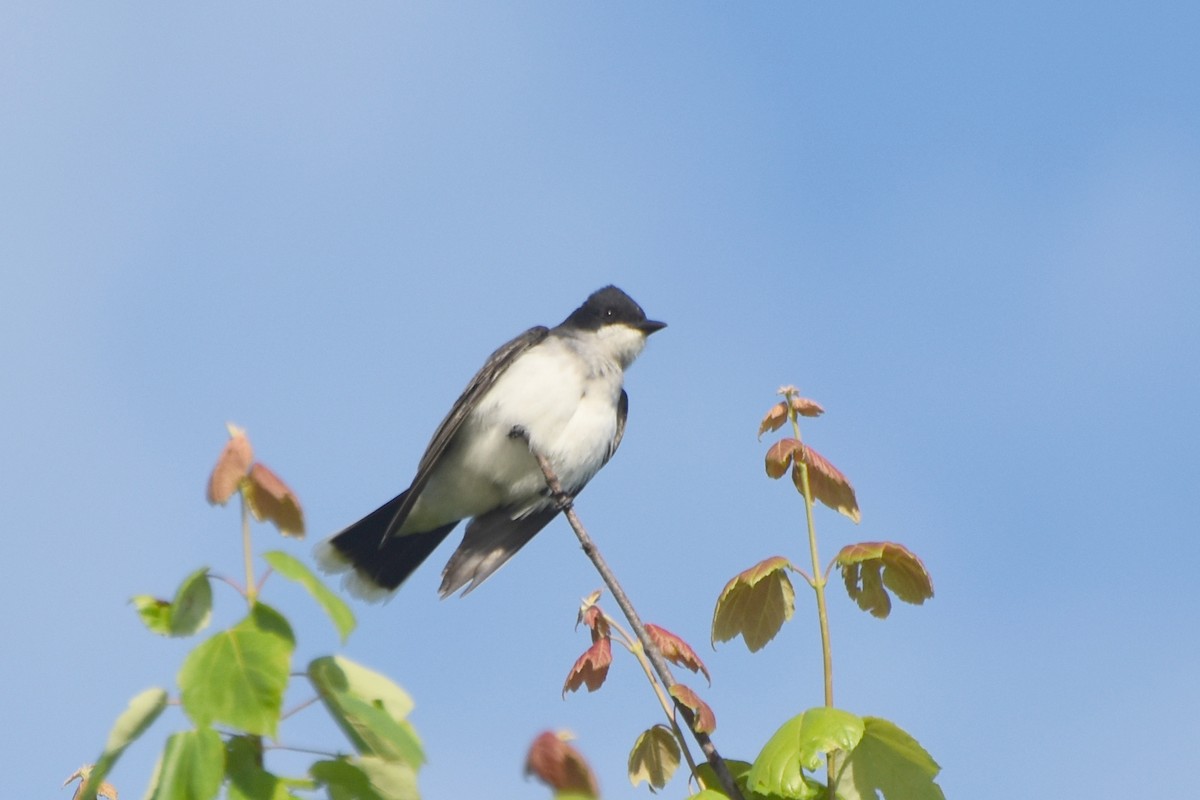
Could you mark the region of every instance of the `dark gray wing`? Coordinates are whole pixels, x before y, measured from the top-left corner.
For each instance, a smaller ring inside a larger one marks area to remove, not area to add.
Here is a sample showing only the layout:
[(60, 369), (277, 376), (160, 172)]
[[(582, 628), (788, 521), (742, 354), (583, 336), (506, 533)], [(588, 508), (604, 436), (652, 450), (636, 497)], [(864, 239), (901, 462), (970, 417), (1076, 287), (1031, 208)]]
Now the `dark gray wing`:
[(628, 415), (628, 396), (626, 391), (622, 389), (617, 408), (617, 422), (615, 434), (607, 452), (604, 462), (606, 464), (615, 453), (621, 442), (625, 431), (627, 415)]
[(543, 341), (550, 331), (545, 326), (536, 326), (526, 331), (497, 349), (473, 378), (434, 434), (419, 463), (416, 475), (405, 497), (388, 527), (384, 538), (390, 537), (402, 526), (432, 474), (434, 469), (463, 423), (498, 377), (510, 366), (517, 357)]

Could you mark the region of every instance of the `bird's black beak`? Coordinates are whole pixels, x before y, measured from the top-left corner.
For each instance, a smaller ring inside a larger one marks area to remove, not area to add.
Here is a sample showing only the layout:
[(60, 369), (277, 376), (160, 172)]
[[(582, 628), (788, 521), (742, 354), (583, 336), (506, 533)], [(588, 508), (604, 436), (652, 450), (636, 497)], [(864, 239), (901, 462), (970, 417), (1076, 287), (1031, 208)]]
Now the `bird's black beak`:
[(636, 326), (638, 330), (647, 336), (668, 326), (663, 322), (651, 320), (644, 320)]

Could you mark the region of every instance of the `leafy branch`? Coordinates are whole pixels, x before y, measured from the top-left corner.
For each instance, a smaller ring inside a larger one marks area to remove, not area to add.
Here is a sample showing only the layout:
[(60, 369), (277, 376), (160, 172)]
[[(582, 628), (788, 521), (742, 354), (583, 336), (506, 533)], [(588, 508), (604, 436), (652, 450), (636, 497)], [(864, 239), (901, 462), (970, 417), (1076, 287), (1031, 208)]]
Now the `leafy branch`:
[[(789, 424), (793, 435), (775, 442), (766, 452), (765, 471), (774, 480), (790, 472), (793, 485), (802, 498), (811, 574), (780, 555), (768, 558), (734, 576), (719, 594), (712, 622), (712, 642), (727, 641), (740, 635), (752, 653), (764, 647), (794, 614), (795, 593), (787, 572), (799, 573), (814, 593), (820, 631), (824, 705), (801, 712), (782, 725), (738, 779), (751, 797), (768, 796), (808, 800), (819, 797), (875, 800), (879, 791), (890, 800), (938, 800), (944, 796), (934, 780), (940, 768), (912, 737), (891, 722), (873, 717), (861, 717), (834, 707), (832, 649), (827, 606), (828, 577), (834, 566), (840, 567), (848, 594), (863, 609), (882, 619), (891, 612), (890, 592), (905, 602), (920, 604), (933, 596), (932, 582), (920, 559), (903, 545), (890, 542), (868, 542), (844, 547), (823, 570), (819, 557), (814, 508), (817, 501), (858, 523), (862, 517), (853, 487), (843, 473), (801, 439), (800, 417), (818, 417), (825, 411), (817, 402), (801, 397), (795, 386), (779, 389), (784, 398), (769, 409), (759, 426), (759, 436)], [(825, 760), (826, 782), (822, 786), (811, 774)]]
[[(683, 693), (681, 701), (697, 710), (697, 727), (707, 732), (715, 729), (715, 718), (706, 704), (681, 684), (675, 683), (673, 691), (663, 687), (656, 677), (644, 646), (598, 605), (601, 592), (597, 590), (582, 602), (577, 621), (585, 624), (591, 632), (592, 645), (577, 659), (564, 683), (563, 694), (586, 686), (589, 692), (597, 691), (604, 684), (611, 662), (611, 643), (614, 631), (618, 641), (639, 663), (667, 720), (667, 726), (653, 725), (639, 736), (629, 756), (629, 778), (635, 785), (645, 780), (654, 789), (663, 788), (673, 775), (682, 758), (686, 760), (693, 776), (698, 775), (698, 769), (678, 720), (673, 698)], [(709, 677), (708, 670), (690, 646), (678, 636), (657, 625), (646, 623), (644, 628), (664, 659)]]
[(672, 698), (728, 796), (734, 800), (741, 800), (741, 794), (727, 765), (717, 750), (709, 735), (715, 724), (710, 710), (691, 690), (675, 681), (667, 662), (654, 639), (647, 630), (624, 590), (580, 520), (573, 506), (572, 498), (564, 492), (558, 478), (548, 460), (542, 453), (534, 453), (553, 495), (562, 508), (585, 553), (593, 563), (623, 613), (663, 688)]
[[(169, 735), (146, 795), (151, 800), (211, 800), (225, 787), (230, 800), (288, 800), (300, 792), (323, 791), (342, 800), (417, 800), (416, 772), (425, 760), (420, 741), (407, 717), (413, 707), (410, 697), (389, 679), (340, 655), (316, 658), (298, 675), (291, 670), (296, 638), (286, 616), (261, 601), (262, 588), (274, 573), (302, 585), (325, 612), (344, 643), (356, 624), (350, 608), (298, 559), (283, 551), (267, 552), (262, 578), (256, 581), (251, 519), (272, 524), (284, 537), (303, 537), (304, 515), (295, 494), (272, 470), (254, 460), (250, 443), (243, 430), (229, 425), (230, 436), (210, 476), (207, 493), (210, 504), (225, 505), (236, 493), (241, 501), (241, 537), (244, 584), (212, 574), (206, 566), (187, 575), (170, 600), (140, 594), (131, 600), (144, 625), (155, 634), (173, 637), (193, 636), (208, 627), (212, 616), (214, 578), (231, 585), (247, 603), (248, 613), (241, 621), (201, 642), (186, 657), (177, 677), (179, 694), (175, 700), (160, 686), (138, 694), (118, 718), (99, 757), (72, 775), (81, 781), (74, 800), (93, 800), (99, 795), (115, 799), (117, 791), (104, 781), (119, 758), (172, 704), (181, 708), (192, 727)], [(280, 723), (319, 702), (347, 737), (352, 754), (287, 747), (278, 740)], [(280, 749), (319, 756), (304, 775), (280, 775), (268, 770), (266, 754)], [(288, 711), (283, 710), (283, 697), (293, 677), (304, 677), (315, 694)]]

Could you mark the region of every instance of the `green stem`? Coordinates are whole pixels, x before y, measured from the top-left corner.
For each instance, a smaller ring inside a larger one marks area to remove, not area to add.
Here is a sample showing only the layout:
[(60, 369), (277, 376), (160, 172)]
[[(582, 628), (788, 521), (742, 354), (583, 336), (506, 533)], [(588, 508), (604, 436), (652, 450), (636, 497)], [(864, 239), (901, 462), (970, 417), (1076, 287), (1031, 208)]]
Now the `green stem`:
[(808, 469), (806, 464), (798, 461), (804, 497), (810, 555), (813, 567), (813, 576), (812, 585), (816, 596), (822, 645), (824, 684), (824, 699), (826, 707), (833, 707), (833, 681), (832, 658), (825, 589), (827, 582), (827, 575), (821, 570), (818, 551)]
[[(803, 461), (796, 459), (793, 466), (799, 470), (802, 494), (804, 500), (809, 549), (813, 573), (811, 584), (816, 596), (822, 647), (825, 707), (834, 707), (832, 654), (826, 600), (827, 573), (821, 569), (813, 513), (813, 497), (810, 485), (808, 465)], [(836, 777), (837, 763), (835, 755), (831, 752), (826, 756), (827, 774), (827, 793), (830, 798), (836, 798)], [(796, 439), (801, 440), (797, 416), (791, 405), (791, 398), (789, 394), (784, 401), (788, 404), (789, 416)]]
[(246, 597), (249, 605), (253, 607), (256, 601), (257, 591), (253, 570), (253, 555), (249, 511), (246, 501), (242, 498), (241, 506), (242, 516), (242, 536), (245, 573), (245, 581)]

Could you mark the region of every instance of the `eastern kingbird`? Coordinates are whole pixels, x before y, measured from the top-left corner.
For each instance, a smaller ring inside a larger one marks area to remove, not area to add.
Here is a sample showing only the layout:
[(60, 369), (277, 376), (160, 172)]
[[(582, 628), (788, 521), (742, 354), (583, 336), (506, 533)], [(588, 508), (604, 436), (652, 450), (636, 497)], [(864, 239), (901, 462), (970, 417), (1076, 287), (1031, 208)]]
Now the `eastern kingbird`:
[(418, 465), (416, 476), (407, 490), (318, 546), (317, 559), (326, 572), (347, 572), (343, 582), (351, 593), (368, 600), (381, 600), (396, 590), (462, 519), (471, 518), (462, 541), (444, 568), (440, 591), (442, 598), (464, 587), (465, 595), (498, 569), (562, 510), (548, 489), (533, 452), (546, 456), (568, 497), (575, 497), (615, 452), (624, 434), (629, 399), (622, 386), (624, 372), (643, 349), (647, 337), (666, 324), (648, 319), (641, 307), (620, 289), (610, 285), (595, 292), (556, 328), (533, 327), (495, 351), (468, 385), (436, 431)]

